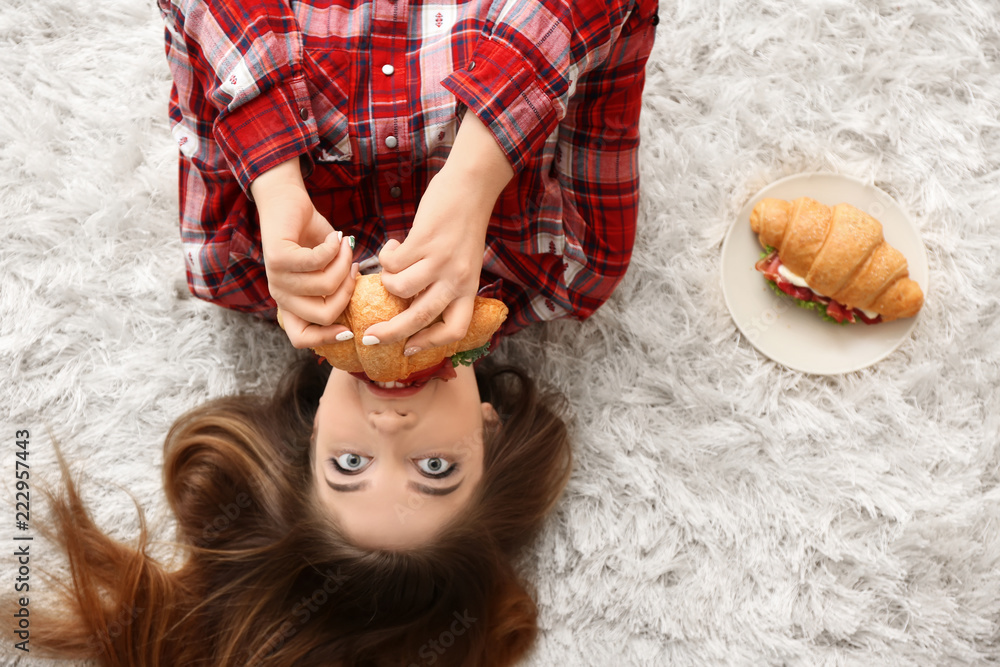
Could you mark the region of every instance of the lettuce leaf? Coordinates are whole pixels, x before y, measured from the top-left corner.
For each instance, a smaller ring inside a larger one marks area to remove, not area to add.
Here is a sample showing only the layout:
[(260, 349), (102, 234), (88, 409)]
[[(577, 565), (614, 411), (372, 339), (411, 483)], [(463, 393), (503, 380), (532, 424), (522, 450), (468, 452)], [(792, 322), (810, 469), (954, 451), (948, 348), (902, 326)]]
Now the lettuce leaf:
[(452, 355), (451, 360), (454, 368), (460, 365), (471, 366), (476, 361), (489, 353), (489, 341), (483, 346)]

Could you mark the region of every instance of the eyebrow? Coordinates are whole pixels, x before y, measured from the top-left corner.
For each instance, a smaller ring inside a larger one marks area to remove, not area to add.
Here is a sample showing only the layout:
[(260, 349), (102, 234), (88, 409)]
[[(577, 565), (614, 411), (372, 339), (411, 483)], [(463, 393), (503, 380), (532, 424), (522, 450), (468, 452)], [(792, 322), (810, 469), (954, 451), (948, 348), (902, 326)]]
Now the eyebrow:
[[(430, 486), (411, 481), (408, 486), (414, 490), (427, 495), (436, 496), (446, 496), (454, 492), (461, 486), (462, 482), (460, 481), (453, 486), (440, 488)], [(328, 486), (335, 491), (342, 492), (354, 492), (363, 490), (369, 486), (367, 481), (348, 484), (338, 484), (326, 479)]]

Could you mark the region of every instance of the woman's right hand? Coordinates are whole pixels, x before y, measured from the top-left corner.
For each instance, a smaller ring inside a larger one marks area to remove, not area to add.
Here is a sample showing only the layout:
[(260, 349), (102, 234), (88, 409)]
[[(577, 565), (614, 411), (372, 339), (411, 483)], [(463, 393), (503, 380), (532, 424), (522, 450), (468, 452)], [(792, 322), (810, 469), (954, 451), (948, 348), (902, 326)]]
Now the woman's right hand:
[(334, 323), (346, 308), (353, 293), (357, 267), (352, 265), (353, 251), (350, 238), (343, 238), (315, 208), (303, 183), (298, 156), (265, 172), (252, 182), (250, 189), (258, 210), (265, 267), (270, 293), (282, 313), (282, 325), (293, 345), (298, 348), (313, 347), (334, 342), (338, 335), (349, 331), (346, 326)]

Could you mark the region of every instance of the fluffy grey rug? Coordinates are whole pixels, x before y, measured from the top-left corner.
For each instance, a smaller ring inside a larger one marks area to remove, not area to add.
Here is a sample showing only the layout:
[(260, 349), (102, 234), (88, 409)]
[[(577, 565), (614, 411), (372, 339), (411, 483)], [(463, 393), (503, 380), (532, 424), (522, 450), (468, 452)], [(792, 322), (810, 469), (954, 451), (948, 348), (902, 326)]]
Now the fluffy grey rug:
[[(1000, 261), (1000, 8), (994, 0), (663, 0), (642, 122), (644, 198), (634, 265), (614, 299), (587, 323), (558, 322), (510, 339), (501, 354), (537, 367), (537, 377), (565, 392), (575, 411), (576, 470), (564, 500), (523, 568), (537, 587), (543, 634), (528, 665), (984, 665), (1000, 663), (1000, 398)], [(162, 28), (153, 1), (5, 0), (0, 8), (0, 333), (3, 483), (9, 539), (14, 533), (14, 433), (30, 429), (32, 482), (58, 482), (48, 429), (62, 442), (103, 525), (123, 538), (136, 533), (133, 493), (165, 540), (173, 534), (160, 489), (161, 443), (172, 419), (211, 396), (269, 388), (292, 353), (282, 333), (262, 323), (174, 293), (183, 266), (175, 216), (175, 154), (165, 116), (169, 79), (161, 44)], [(927, 303), (912, 336), (884, 362), (847, 376), (819, 377), (788, 370), (761, 356), (738, 332), (724, 305), (719, 280), (721, 242), (736, 213), (754, 192), (782, 176), (816, 170), (850, 175), (886, 189), (915, 219), (929, 254)], [(57, 567), (56, 555), (35, 542), (31, 591), (45, 588), (40, 569)], [(0, 622), (5, 655), (14, 656), (9, 619)], [(4, 586), (12, 586), (13, 556), (1, 556)]]

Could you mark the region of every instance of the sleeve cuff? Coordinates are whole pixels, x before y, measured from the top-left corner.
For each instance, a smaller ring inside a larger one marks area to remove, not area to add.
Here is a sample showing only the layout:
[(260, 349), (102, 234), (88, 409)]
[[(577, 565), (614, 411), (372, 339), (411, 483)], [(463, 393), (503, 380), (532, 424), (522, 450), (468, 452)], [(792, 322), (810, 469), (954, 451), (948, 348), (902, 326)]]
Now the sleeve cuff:
[(501, 42), (483, 38), (465, 68), (454, 72), (442, 82), (443, 87), (456, 96), (457, 100), (474, 112), (493, 133), (510, 161), (515, 173), (520, 172), (532, 155), (539, 151), (547, 138), (555, 129), (562, 115), (554, 102), (543, 90), (532, 66), (515, 50)]
[(296, 156), (304, 156), (302, 167), (304, 177), (313, 169), (309, 151), (318, 143), (317, 129), (305, 79), (298, 78), (271, 89), (234, 109), (220, 114), (214, 125), (214, 136), (240, 185), (248, 197), (250, 184), (261, 174), (271, 168)]

